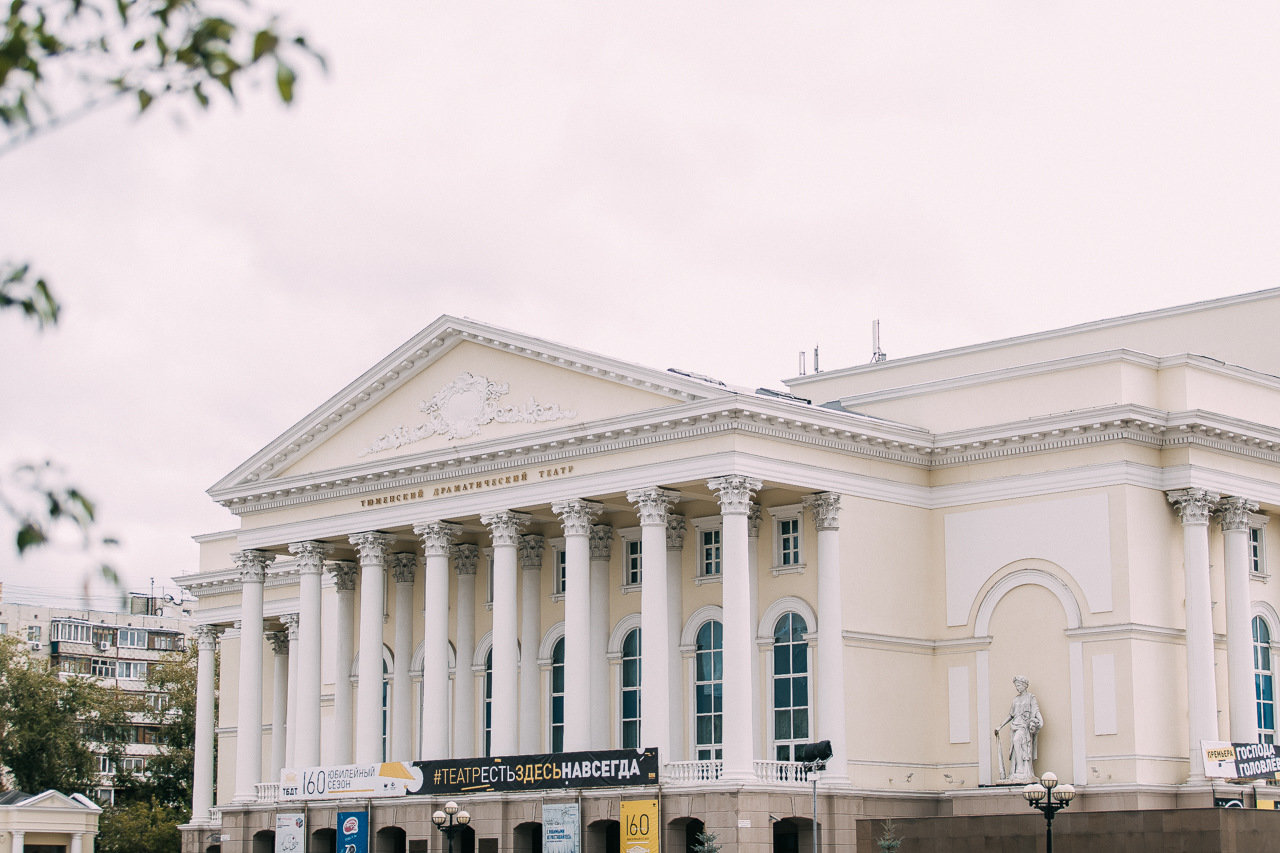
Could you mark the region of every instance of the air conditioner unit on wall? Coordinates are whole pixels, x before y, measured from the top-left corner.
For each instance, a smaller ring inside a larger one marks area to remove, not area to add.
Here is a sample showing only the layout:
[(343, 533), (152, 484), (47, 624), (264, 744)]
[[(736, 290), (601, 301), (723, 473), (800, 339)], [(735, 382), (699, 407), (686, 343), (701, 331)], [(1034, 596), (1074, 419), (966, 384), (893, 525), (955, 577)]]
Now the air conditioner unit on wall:
[(103, 640), (99, 642), (98, 647), (99, 650), (104, 652), (108, 650), (110, 647), (109, 641)]
[(38, 641), (30, 641), (29, 646), (30, 650), (34, 651), (38, 651), (42, 649), (42, 642)]

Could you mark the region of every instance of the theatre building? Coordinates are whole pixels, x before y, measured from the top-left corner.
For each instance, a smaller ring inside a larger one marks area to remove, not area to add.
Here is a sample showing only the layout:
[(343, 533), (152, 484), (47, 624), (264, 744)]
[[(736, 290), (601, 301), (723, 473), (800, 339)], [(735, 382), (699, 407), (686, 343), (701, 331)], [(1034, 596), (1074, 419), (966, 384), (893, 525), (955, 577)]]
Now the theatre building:
[[(653, 801), (663, 851), (685, 851), (698, 831), (714, 832), (725, 851), (811, 851), (815, 815), (823, 848), (869, 850), (891, 816), (910, 850), (982, 850), (984, 838), (1040, 835), (1045, 821), (1023, 800), (1019, 771), (1053, 772), (1078, 793), (1053, 828), (1082, 842), (1108, 836), (1159, 850), (1159, 833), (1202, 833), (1208, 849), (1250, 838), (1280, 839), (1280, 818), (1253, 808), (1275, 799), (1266, 783), (1226, 781), (1204, 742), (1274, 743), (1276, 723), (1272, 644), (1280, 635), (1280, 528), (1267, 522), (1280, 503), (1280, 288), (939, 352), (804, 374), (772, 387), (734, 387), (695, 372), (647, 368), (471, 320), (440, 317), (208, 490), (236, 521), (233, 529), (199, 536), (200, 565), (176, 580), (196, 597), (200, 656), (194, 813), (183, 840), (185, 852), (273, 850), (278, 814), (304, 815), (306, 850), (335, 850), (339, 812), (366, 812), (371, 851), (446, 851), (431, 814), (453, 799), (471, 818), (453, 840), (459, 853), (542, 850), (546, 808), (574, 802), (583, 851), (615, 853), (626, 802)], [(386, 763), (403, 788), (341, 797), (297, 782)], [(830, 740), (827, 768), (811, 772), (795, 760), (798, 744)], [(514, 789), (491, 785), (495, 765), (551, 779)], [(1034, 695), (1039, 724), (1014, 715)], [(456, 772), (456, 789), (427, 786)], [(1230, 796), (1247, 808), (1214, 809)]]

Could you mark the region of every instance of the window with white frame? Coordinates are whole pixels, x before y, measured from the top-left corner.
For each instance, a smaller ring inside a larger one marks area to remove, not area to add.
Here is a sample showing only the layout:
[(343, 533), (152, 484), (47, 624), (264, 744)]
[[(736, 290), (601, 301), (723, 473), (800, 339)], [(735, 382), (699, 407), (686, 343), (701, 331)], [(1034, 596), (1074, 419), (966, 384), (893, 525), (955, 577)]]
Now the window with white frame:
[(692, 524), (695, 531), (697, 547), (696, 579), (719, 579), (722, 571), (722, 555), (721, 518), (717, 516), (693, 519)]
[(8, 633), (8, 626), (6, 622), (0, 622), (0, 635), (4, 635)]
[(147, 663), (143, 661), (129, 661), (123, 660), (117, 662), (117, 677), (124, 679), (145, 680), (147, 672)]
[(42, 628), (38, 625), (30, 625), (27, 629), (27, 638), (28, 642), (40, 642), (42, 638)]
[(1249, 567), (1252, 575), (1262, 577), (1267, 575), (1264, 548), (1264, 528), (1260, 526), (1249, 527)]
[(622, 565), (622, 586), (624, 590), (632, 588), (639, 588), (642, 582), (642, 556), (641, 529), (637, 527), (619, 529), (617, 532), (621, 543)]
[(150, 636), (150, 648), (156, 650), (181, 650), (183, 647), (183, 639), (181, 635), (173, 634), (164, 634), (152, 633)]
[(773, 553), (773, 566), (775, 574), (803, 570), (802, 541), (802, 504), (784, 506), (773, 507), (768, 510), (774, 522)]
[(621, 748), (640, 748), (641, 676), (641, 633), (639, 628), (633, 628), (625, 637), (622, 646), (621, 699)]
[(93, 676), (112, 678), (116, 676), (116, 661), (112, 659), (93, 658), (91, 664), (90, 671)]
[(494, 599), (494, 550), (491, 548), (485, 548), (484, 553), (487, 569), (487, 577), (486, 604), (491, 607)]
[(484, 677), (484, 695), (483, 714), (484, 732), (483, 739), (485, 756), (491, 755), (492, 713), (492, 684), (493, 680), (492, 657), (492, 650), (490, 649), (485, 658)]
[(382, 726), (382, 737), (381, 742), (382, 760), (386, 762), (389, 758), (390, 712), (391, 705), (390, 696), (391, 685), (390, 680), (390, 670), (384, 657), (383, 663), (382, 704), (381, 712)]
[(696, 760), (722, 759), (723, 729), (723, 629), (720, 621), (710, 620), (701, 626), (697, 634), (695, 646), (695, 716)]
[(107, 805), (113, 804), (114, 800), (114, 790), (110, 788), (97, 788), (95, 794), (95, 798), (100, 804)]
[(90, 644), (92, 637), (92, 625), (70, 622), (54, 622), (51, 626), (50, 639), (54, 640)]
[(124, 648), (147, 648), (147, 631), (137, 628), (119, 628), (117, 635), (117, 646)]
[(1270, 643), (1270, 630), (1265, 620), (1260, 616), (1255, 616), (1252, 621), (1253, 646), (1257, 724), (1260, 742), (1275, 743), (1275, 706), (1274, 675), (1272, 669)]
[(120, 759), (119, 765), (120, 771), (126, 773), (141, 774), (145, 769), (145, 758), (140, 756), (125, 756)]
[(808, 643), (805, 637), (807, 626), (803, 618), (795, 612), (785, 613), (775, 624), (773, 644), (773, 732), (776, 760), (791, 761), (794, 757), (794, 747), (798, 744), (810, 742), (809, 715), (809, 676)]
[(563, 596), (566, 591), (567, 565), (566, 548), (562, 538), (557, 544), (553, 543), (553, 548), (555, 571), (553, 582), (553, 596)]
[(555, 644), (552, 651), (551, 676), (550, 751), (554, 753), (563, 752), (564, 734), (564, 694), (565, 690), (564, 639), (562, 636)]
[(110, 756), (102, 754), (97, 755), (98, 763), (98, 772), (104, 774), (110, 774), (115, 772), (115, 765)]

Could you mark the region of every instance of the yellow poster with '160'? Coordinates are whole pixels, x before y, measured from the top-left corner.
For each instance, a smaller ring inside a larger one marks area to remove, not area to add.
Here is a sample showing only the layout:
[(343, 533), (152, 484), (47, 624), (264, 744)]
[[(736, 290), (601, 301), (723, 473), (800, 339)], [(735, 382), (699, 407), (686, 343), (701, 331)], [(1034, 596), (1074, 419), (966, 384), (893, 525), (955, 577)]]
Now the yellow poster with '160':
[(621, 853), (660, 853), (659, 836), (659, 821), (658, 800), (622, 800), (620, 812), (621, 826)]

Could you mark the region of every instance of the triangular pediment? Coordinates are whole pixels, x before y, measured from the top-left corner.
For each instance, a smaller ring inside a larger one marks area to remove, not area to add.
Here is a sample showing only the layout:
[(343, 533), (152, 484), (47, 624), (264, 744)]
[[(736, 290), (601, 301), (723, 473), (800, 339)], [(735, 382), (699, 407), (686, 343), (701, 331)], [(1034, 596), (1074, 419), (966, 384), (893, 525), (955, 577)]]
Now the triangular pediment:
[(19, 805), (24, 809), (64, 810), (69, 809), (81, 809), (100, 810), (97, 806), (81, 797), (77, 799), (54, 790), (48, 790), (40, 794), (23, 801)]
[(209, 489), (215, 498), (281, 478), (297, 478), (405, 458), (450, 452), (473, 444), (515, 441), (520, 437), (585, 424), (597, 423), (730, 393), (712, 382), (676, 373), (642, 367), (478, 323), (445, 316), (421, 332)]

